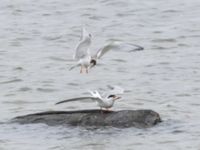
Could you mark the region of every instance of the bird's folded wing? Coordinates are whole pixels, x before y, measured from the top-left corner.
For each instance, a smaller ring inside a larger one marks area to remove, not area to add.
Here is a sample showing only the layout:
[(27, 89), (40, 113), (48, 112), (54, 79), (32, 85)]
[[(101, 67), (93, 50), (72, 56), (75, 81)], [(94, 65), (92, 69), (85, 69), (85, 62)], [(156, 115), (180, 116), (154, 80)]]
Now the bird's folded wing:
[(56, 105), (59, 104), (67, 102), (76, 101), (77, 101), (81, 100), (79, 101), (84, 100), (96, 100), (96, 98), (90, 97), (77, 97), (79, 98), (74, 98), (61, 101), (56, 103)]

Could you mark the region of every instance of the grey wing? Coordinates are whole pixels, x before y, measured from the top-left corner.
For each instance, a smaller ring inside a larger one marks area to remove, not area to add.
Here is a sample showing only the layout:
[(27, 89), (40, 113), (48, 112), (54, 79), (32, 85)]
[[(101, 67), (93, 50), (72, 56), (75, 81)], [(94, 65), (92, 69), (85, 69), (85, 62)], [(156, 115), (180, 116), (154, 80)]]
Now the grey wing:
[(78, 60), (87, 56), (88, 54), (89, 56), (89, 48), (91, 44), (91, 41), (89, 39), (85, 39), (85, 40), (80, 41), (76, 48), (75, 54), (74, 55), (74, 59)]
[(96, 98), (90, 97), (77, 97), (79, 98), (74, 98), (61, 101), (56, 103), (55, 105), (67, 102), (77, 101), (84, 100), (96, 100)]
[(138, 45), (133, 44), (119, 41), (114, 41), (112, 42), (111, 42), (103, 46), (103, 47), (98, 50), (97, 51), (94, 55), (93, 58), (97, 59), (101, 58), (104, 54), (111, 50), (117, 50), (122, 49), (126, 50), (126, 49), (130, 51), (130, 52), (133, 51), (139, 51), (144, 49), (144, 48)]
[(107, 44), (106, 44), (101, 48), (96, 51), (96, 52), (93, 56), (93, 58), (97, 59), (101, 58), (104, 54), (108, 52), (109, 50), (119, 48), (119, 46), (118, 42), (112, 42)]
[(87, 30), (86, 31), (85, 27), (82, 27), (82, 29), (80, 41), (83, 40), (88, 36), (89, 36), (89, 34)]
[(91, 44), (91, 38), (90, 33), (87, 32), (85, 28), (82, 28), (82, 30), (81, 39), (76, 48), (75, 54), (74, 55), (74, 59), (78, 59), (77, 60), (82, 58), (88, 55), (89, 53), (89, 48)]

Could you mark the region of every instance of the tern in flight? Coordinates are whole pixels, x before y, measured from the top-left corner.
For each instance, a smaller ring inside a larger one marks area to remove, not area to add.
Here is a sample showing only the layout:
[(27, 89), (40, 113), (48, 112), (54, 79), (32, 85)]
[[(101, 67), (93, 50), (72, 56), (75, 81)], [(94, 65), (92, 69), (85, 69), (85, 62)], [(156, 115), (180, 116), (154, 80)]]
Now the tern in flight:
[(93, 67), (97, 64), (97, 60), (101, 58), (104, 54), (111, 50), (120, 49), (124, 47), (122, 46), (129, 46), (129, 49), (131, 46), (131, 48), (130, 52), (143, 50), (144, 48), (140, 46), (134, 44), (122, 42), (120, 41), (113, 41), (109, 43), (104, 45), (103, 47), (99, 49), (93, 54), (91, 54), (90, 48), (91, 44), (92, 40), (91, 42), (92, 37), (90, 33), (87, 32), (85, 28), (82, 28), (82, 35), (80, 40), (76, 48), (76, 49), (75, 53), (73, 57), (77, 62), (77, 64), (73, 66), (68, 70), (70, 70), (74, 69), (74, 68), (79, 66), (81, 67), (80, 72), (81, 74), (85, 68), (87, 74), (88, 72), (88, 70)]
[(107, 110), (113, 106), (115, 101), (121, 98), (122, 97), (116, 95), (122, 94), (124, 93), (124, 89), (120, 88), (122, 87), (116, 86), (110, 86), (108, 87), (112, 90), (110, 90), (106, 93), (100, 94), (97, 90), (93, 91), (89, 91), (91, 95), (91, 96), (84, 97), (80, 97), (64, 100), (56, 103), (56, 105), (59, 104), (68, 102), (85, 100), (92, 100), (97, 102), (97, 106), (98, 105), (102, 111), (102, 108), (105, 108)]

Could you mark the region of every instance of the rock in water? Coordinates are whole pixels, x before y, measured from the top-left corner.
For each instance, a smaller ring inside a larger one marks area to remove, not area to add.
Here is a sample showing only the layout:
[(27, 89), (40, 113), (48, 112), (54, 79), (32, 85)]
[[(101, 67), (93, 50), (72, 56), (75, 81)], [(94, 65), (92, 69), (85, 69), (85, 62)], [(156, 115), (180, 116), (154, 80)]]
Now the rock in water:
[(98, 127), (105, 126), (109, 126), (121, 128), (131, 127), (144, 128), (151, 127), (162, 121), (159, 115), (159, 114), (151, 110), (128, 110), (114, 111), (86, 110), (80, 110), (78, 111), (51, 111), (32, 114), (17, 117), (12, 120), (12, 122), (20, 123), (21, 124), (42, 123), (53, 126), (58, 125), (67, 126), (71, 125), (72, 126), (93, 126)]

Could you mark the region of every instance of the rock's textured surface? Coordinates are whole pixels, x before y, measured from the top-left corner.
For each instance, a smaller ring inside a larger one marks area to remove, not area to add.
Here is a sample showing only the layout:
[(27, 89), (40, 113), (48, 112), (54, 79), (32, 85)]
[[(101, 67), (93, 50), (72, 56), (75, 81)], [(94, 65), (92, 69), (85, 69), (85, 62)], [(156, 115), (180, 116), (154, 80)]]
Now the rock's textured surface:
[(13, 119), (12, 122), (16, 122), (22, 124), (40, 123), (44, 123), (48, 125), (57, 125), (70, 126), (68, 125), (75, 126), (97, 126), (95, 127), (104, 126), (109, 126), (122, 128), (131, 127), (144, 128), (151, 127), (162, 121), (159, 115), (159, 114), (151, 110), (131, 110), (111, 111), (89, 110), (82, 110), (78, 111), (54, 111), (44, 112), (26, 115), (24, 116), (20, 116)]

